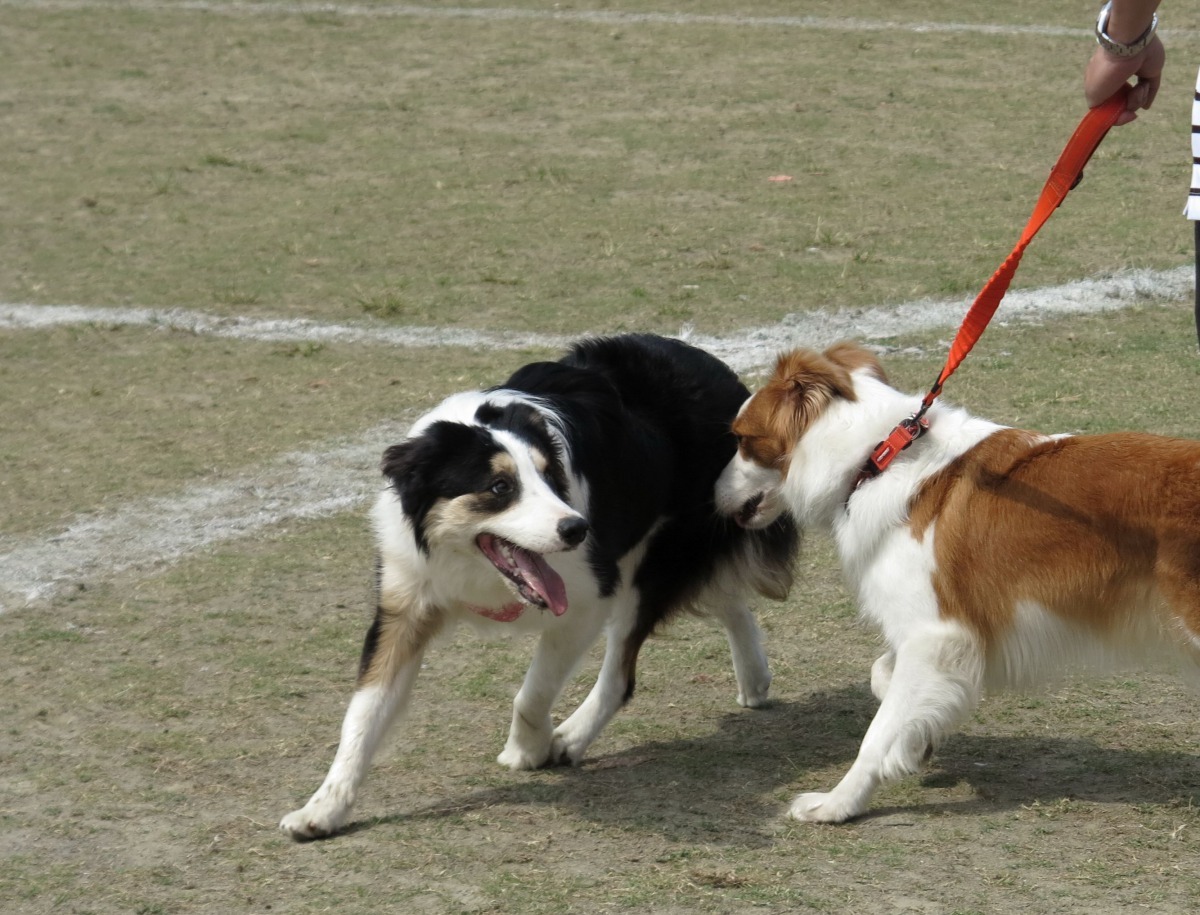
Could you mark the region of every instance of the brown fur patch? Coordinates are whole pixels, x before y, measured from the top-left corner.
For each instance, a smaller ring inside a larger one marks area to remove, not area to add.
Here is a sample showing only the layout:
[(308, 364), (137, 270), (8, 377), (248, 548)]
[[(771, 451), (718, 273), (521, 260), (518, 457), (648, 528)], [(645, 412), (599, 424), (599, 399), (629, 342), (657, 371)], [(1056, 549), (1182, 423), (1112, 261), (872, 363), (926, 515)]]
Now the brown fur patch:
[(928, 481), (911, 504), (912, 534), (920, 540), (936, 521), (934, 585), (943, 615), (964, 622), (989, 644), (1009, 630), (1015, 605), (1021, 601), (1035, 602), (1061, 617), (1113, 636), (1134, 623), (1130, 615), (1157, 591), (1172, 616), (1195, 638), (1200, 637), (1200, 443), (1131, 433), (1049, 439), (1018, 430), (1004, 430), (987, 438)]
[(856, 400), (850, 373), (856, 368), (872, 364), (882, 373), (873, 355), (854, 344), (838, 344), (823, 353), (808, 349), (799, 349), (778, 356), (773, 374), (764, 386), (752, 396), (733, 423), (732, 430), (738, 439), (739, 451), (743, 458), (764, 467), (771, 467), (785, 471), (795, 443), (835, 396)]
[[(427, 538), (433, 542), (462, 529), (477, 524), (480, 518), (496, 514), (509, 507), (512, 501), (511, 496), (499, 496), (489, 490), (485, 490), (438, 501), (428, 511), (425, 524)], [(491, 469), (494, 476), (507, 478), (515, 489), (517, 485), (517, 467), (510, 454), (501, 451), (491, 459)]]
[(389, 683), (397, 674), (403, 665), (413, 659), (441, 629), (444, 621), (443, 613), (435, 608), (421, 609), (409, 603), (386, 603), (387, 594), (382, 592), (374, 621), (368, 633), (360, 662), (357, 684), (359, 688), (380, 683)]
[(517, 465), (511, 455), (505, 451), (500, 451), (493, 456), (490, 463), (493, 473), (498, 476), (506, 475), (516, 478), (518, 471)]
[(826, 349), (824, 355), (831, 361), (845, 368), (848, 372), (852, 373), (865, 368), (878, 380), (884, 383), (889, 383), (882, 365), (875, 354), (858, 344), (848, 341), (841, 341)]

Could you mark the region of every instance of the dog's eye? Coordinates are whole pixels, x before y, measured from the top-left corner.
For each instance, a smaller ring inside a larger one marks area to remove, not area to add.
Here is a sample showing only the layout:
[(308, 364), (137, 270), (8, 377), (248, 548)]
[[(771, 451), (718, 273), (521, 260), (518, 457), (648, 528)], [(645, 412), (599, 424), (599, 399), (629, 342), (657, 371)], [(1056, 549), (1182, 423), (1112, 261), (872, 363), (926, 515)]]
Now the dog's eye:
[(503, 478), (499, 478), (493, 482), (489, 488), (490, 492), (498, 496), (503, 496), (511, 494), (514, 488), (512, 482)]

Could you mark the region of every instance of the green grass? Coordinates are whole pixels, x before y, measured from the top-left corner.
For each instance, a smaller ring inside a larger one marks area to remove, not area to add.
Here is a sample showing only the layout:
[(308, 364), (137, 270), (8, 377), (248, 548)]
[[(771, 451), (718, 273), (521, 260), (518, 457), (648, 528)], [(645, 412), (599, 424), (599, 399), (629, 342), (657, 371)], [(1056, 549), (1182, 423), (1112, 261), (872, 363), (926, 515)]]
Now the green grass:
[[(158, 305), (343, 319), (367, 312), (384, 320), (562, 331), (699, 328), (710, 332), (772, 321), (789, 312), (966, 294), (977, 288), (1011, 246), (1050, 165), (1081, 114), (1077, 88), (1085, 48), (1075, 36), (1000, 36), (657, 25), (618, 27), (571, 21), (209, 15), (198, 37), (195, 14), (7, 10), (5, 22), (18, 50), (3, 73), (9, 128), (0, 139), (1, 186), (11, 218), (0, 238), (0, 286), (11, 300)], [(1187, 183), (1185, 116), (1191, 82), (1177, 77), (1164, 87), (1157, 111), (1106, 141), (1082, 186), (1026, 260), (1018, 285), (1043, 285), (1124, 266), (1173, 266), (1187, 261), (1190, 234), (1178, 214)], [(978, 20), (982, 12), (962, 3), (913, 8), (907, 18)], [(1048, 11), (1031, 4), (995, 14), (1042, 25)], [(901, 15), (890, 7), (859, 2), (846, 15)], [(795, 10), (764, 2), (738, 12), (794, 16)]]

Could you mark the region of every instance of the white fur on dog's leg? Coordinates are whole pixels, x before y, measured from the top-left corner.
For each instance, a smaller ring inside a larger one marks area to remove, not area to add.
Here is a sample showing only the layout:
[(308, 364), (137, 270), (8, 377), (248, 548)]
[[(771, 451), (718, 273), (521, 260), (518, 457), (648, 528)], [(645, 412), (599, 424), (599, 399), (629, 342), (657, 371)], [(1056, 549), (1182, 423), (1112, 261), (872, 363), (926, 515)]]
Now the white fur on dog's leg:
[(497, 762), (514, 770), (535, 769), (556, 761), (552, 748), (554, 732), (551, 710), (567, 680), (598, 633), (602, 619), (597, 616), (589, 619), (574, 619), (571, 625), (546, 631), (539, 640), (533, 659), (522, 686), (514, 700), (512, 722), (504, 750), (497, 756)]
[(889, 688), (893, 674), (895, 659), (895, 653), (889, 650), (879, 657), (872, 665), (870, 685), (872, 692), (876, 699), (882, 702)]
[(551, 761), (551, 751), (553, 728), (553, 721), (549, 715), (542, 716), (536, 724), (525, 720), (516, 712), (504, 748), (496, 758), (497, 763), (514, 771), (526, 771), (541, 768)]
[(811, 792), (801, 794), (794, 798), (789, 810), (789, 817), (804, 822), (841, 823), (860, 815), (867, 810), (871, 796), (882, 779), (873, 757), (864, 759), (871, 733), (870, 728), (858, 758), (847, 774), (831, 793)]
[(285, 815), (280, 821), (279, 828), (297, 841), (302, 841), (326, 837), (333, 834), (344, 824), (355, 801), (355, 792), (349, 790), (345, 782), (327, 780), (302, 808)]
[(619, 698), (615, 703), (593, 698), (600, 687), (599, 680), (586, 700), (561, 724), (554, 730), (550, 758), (553, 763), (575, 766), (580, 764), (588, 748), (605, 725), (620, 707)]
[(607, 629), (605, 654), (597, 681), (584, 701), (554, 732), (550, 761), (560, 764), (579, 765), (591, 744), (624, 704), (628, 686), (624, 664), (625, 645), (635, 621), (637, 609), (632, 601), (615, 609)]
[(346, 822), (372, 758), (388, 728), (406, 704), (420, 667), (422, 652), (400, 668), (390, 684), (374, 684), (360, 689), (353, 695), (342, 724), (341, 737), (334, 761), (324, 781), (305, 806), (284, 816), (279, 825), (282, 830), (296, 840), (316, 839), (333, 834)]
[(794, 799), (789, 810), (789, 817), (802, 822), (831, 823), (842, 823), (858, 815), (863, 811), (843, 806), (832, 792), (828, 793), (812, 792), (801, 794)]
[(929, 749), (965, 720), (977, 706), (982, 682), (982, 657), (975, 639), (959, 625), (947, 623), (919, 631), (896, 649), (890, 685), (864, 738), (858, 756), (844, 778), (831, 792), (803, 794), (794, 799), (788, 814), (799, 821), (841, 823), (865, 812), (877, 785), (917, 771)]
[(768, 693), (772, 678), (762, 640), (761, 632), (753, 615), (747, 606), (739, 600), (727, 598), (713, 604), (712, 615), (723, 625), (730, 647), (736, 680), (738, 685), (737, 701), (740, 706), (750, 708), (760, 708), (767, 704)]

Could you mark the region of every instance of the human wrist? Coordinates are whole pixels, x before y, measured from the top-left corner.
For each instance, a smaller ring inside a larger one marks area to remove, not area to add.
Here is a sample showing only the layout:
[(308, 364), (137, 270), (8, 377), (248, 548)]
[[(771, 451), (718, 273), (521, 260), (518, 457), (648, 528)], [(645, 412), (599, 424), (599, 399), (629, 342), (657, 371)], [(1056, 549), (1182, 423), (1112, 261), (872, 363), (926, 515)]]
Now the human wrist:
[(1139, 3), (1123, 4), (1116, 8), (1110, 0), (1100, 9), (1095, 28), (1097, 42), (1106, 53), (1117, 58), (1126, 59), (1140, 55), (1154, 39), (1158, 22), (1154, 4)]

